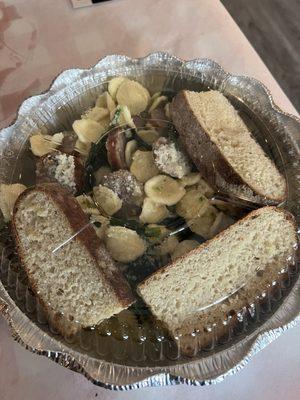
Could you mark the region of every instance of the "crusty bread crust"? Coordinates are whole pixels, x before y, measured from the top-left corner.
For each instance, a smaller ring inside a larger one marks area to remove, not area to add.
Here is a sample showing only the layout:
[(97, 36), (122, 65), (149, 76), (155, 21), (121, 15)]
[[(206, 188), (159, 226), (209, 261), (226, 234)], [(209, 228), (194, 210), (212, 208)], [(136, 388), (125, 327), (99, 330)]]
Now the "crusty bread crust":
[[(36, 191), (40, 191), (48, 195), (57, 206), (65, 217), (70, 225), (74, 233), (79, 232), (75, 238), (89, 253), (98, 265), (105, 279), (114, 292), (121, 306), (125, 308), (129, 307), (135, 300), (129, 285), (103, 245), (99, 240), (93, 227), (89, 224), (89, 220), (74, 197), (68, 191), (58, 184), (54, 183), (45, 183), (27, 189), (20, 195), (15, 204), (13, 213), (12, 226), (12, 231), (20, 261), (27, 275), (31, 287), (37, 297), (38, 297), (52, 324), (58, 331), (64, 335), (69, 335), (74, 333), (80, 328), (80, 324), (75, 324), (65, 320), (59, 313), (53, 311), (43, 300), (38, 294), (38, 288), (26, 265), (22, 252), (22, 248), (18, 234), (18, 230), (15, 223), (15, 216), (22, 201), (29, 193)], [(104, 261), (105, 268), (101, 268), (101, 264), (99, 260)]]
[(245, 187), (249, 188), (253, 193), (255, 200), (262, 204), (269, 205), (277, 204), (281, 202), (286, 198), (286, 194), (280, 198), (267, 198), (261, 193), (256, 192), (253, 188), (246, 184), (242, 178), (233, 168), (221, 152), (215, 143), (212, 142), (208, 134), (195, 115), (187, 98), (186, 90), (181, 90), (174, 98), (171, 104), (170, 109), (172, 120), (186, 150), (204, 179), (208, 181), (210, 185), (217, 189), (223, 189), (218, 182), (224, 182), (230, 185), (236, 185), (242, 192)]

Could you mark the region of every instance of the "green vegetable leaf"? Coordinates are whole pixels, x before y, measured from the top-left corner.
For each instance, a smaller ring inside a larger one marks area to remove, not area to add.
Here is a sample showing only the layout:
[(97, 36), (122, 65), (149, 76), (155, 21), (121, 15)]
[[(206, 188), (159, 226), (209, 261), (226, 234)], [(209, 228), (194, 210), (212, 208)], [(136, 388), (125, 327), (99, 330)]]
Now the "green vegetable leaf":
[(92, 143), (90, 151), (87, 159), (85, 164), (85, 168), (87, 175), (87, 181), (91, 189), (94, 185), (94, 172), (102, 166), (108, 164), (107, 158), (106, 143), (107, 137), (111, 129), (110, 127), (100, 138), (97, 143)]
[(144, 228), (144, 232), (147, 237), (152, 238), (159, 238), (161, 234), (161, 228), (159, 227), (151, 227), (147, 226)]
[(110, 126), (114, 126), (118, 124), (119, 120), (119, 118), (123, 109), (122, 106), (118, 105), (115, 111), (112, 121), (111, 120)]

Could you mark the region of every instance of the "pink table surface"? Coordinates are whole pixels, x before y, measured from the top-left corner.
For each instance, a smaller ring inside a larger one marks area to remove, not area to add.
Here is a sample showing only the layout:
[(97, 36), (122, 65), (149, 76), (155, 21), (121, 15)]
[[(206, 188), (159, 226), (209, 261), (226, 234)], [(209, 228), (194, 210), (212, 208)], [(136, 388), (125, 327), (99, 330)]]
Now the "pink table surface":
[[(157, 50), (166, 51), (184, 59), (207, 57), (216, 60), (227, 70), (235, 74), (250, 75), (262, 81), (272, 92), (276, 103), (287, 112), (297, 113), (262, 61), (218, 0), (117, 0), (90, 7), (74, 10), (68, 0), (6, 0), (0, 1), (0, 127), (6, 126), (15, 118), (18, 105), (27, 97), (45, 90), (56, 75), (66, 68), (76, 67), (85, 68), (94, 64), (102, 57), (109, 54), (124, 54), (134, 57), (140, 57)], [(0, 318), (0, 400), (80, 399), (115, 399), (119, 398), (138, 399), (151, 399), (155, 396), (158, 400), (171, 398), (208, 399), (283, 399), (300, 399), (300, 384), (298, 373), (300, 365), (299, 326), (287, 332), (265, 350), (257, 355), (244, 370), (217, 386), (200, 388), (183, 386), (145, 389), (128, 393), (114, 393), (94, 386), (81, 376), (56, 365), (48, 360), (25, 351), (11, 339), (4, 320)]]

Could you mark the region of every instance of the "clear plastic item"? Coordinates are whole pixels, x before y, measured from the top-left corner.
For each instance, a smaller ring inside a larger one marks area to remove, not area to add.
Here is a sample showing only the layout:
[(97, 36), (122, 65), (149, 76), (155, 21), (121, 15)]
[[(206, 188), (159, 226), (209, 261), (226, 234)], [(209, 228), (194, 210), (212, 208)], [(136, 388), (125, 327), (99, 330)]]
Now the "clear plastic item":
[[(63, 239), (58, 241), (48, 220), (58, 211), (45, 212), (46, 202), (40, 204), (27, 228), (27, 236), (16, 251), (9, 214), (2, 213), (1, 229), (0, 304), (21, 341), (31, 348), (44, 334), (40, 352), (58, 352), (60, 362), (68, 352), (63, 364), (84, 372), (96, 383), (104, 382), (121, 387), (152, 376), (153, 371), (202, 380), (218, 376), (211, 361), (219, 351), (230, 353), (238, 343), (249, 340), (279, 311), (295, 290), (298, 277), (296, 227), (299, 223), (299, 155), (295, 140), (298, 121), (275, 109), (264, 88), (258, 83), (248, 78), (231, 77), (213, 62), (197, 61), (184, 64), (162, 53), (158, 53), (136, 62), (116, 56), (112, 73), (109, 60), (89, 71), (83, 71), (76, 79), (67, 73), (54, 82), (50, 96), (29, 99), (14, 126), (1, 132), (1, 184), (20, 184), (30, 187), (42, 182), (58, 182), (63, 188), (61, 202), (64, 209), (56, 223), (57, 236), (61, 234), (60, 227), (69, 224)], [(186, 155), (170, 117), (168, 104), (181, 89), (200, 91), (219, 89), (232, 103), (253, 135), (284, 176), (288, 187), (288, 197), (278, 210), (271, 208), (262, 213), (256, 200), (229, 190), (212, 188), (202, 177)], [(63, 288), (52, 277), (48, 284), (52, 294), (45, 305), (45, 288), (29, 284), (26, 272), (20, 261), (20, 252), (28, 250), (27, 243), (38, 243), (46, 231), (48, 244), (42, 258), (38, 257), (39, 269), (56, 255), (62, 278), (70, 284)], [(103, 311), (94, 295), (92, 285), (83, 303), (79, 293), (77, 298), (78, 313), (67, 297), (75, 298), (77, 279), (94, 281), (96, 274), (89, 275), (79, 262), (80, 276), (64, 258), (76, 254), (84, 264), (90, 255), (99, 267), (103, 290), (101, 303), (106, 304), (107, 310)], [(128, 99), (120, 95), (123, 104), (118, 104), (118, 90), (124, 83), (133, 90)], [(63, 308), (56, 307), (60, 300), (51, 301), (54, 292), (66, 300)], [(201, 375), (200, 368), (206, 365), (210, 375)], [(187, 362), (200, 369), (183, 370)], [(107, 315), (91, 325), (86, 322), (97, 319), (96, 315)], [(6, 212), (13, 200), (4, 198)], [(38, 222), (42, 220), (48, 222), (41, 232)], [(290, 305), (291, 320), (296, 311), (296, 305)], [(112, 77), (126, 77), (108, 85)], [(24, 188), (17, 187), (16, 199)], [(82, 253), (71, 244), (80, 244)], [(32, 141), (32, 135), (45, 135)], [(25, 208), (23, 218), (29, 216)]]

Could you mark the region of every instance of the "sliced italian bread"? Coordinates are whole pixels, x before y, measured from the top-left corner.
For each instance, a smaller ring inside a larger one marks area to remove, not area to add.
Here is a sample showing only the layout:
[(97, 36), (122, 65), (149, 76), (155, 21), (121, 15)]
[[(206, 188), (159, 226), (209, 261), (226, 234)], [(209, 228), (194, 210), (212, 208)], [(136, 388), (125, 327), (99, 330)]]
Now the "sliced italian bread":
[(224, 332), (222, 323), (228, 316), (238, 312), (244, 307), (256, 300), (259, 295), (269, 288), (273, 281), (280, 279), (282, 269), (287, 268), (295, 254), (297, 241), (296, 231), (293, 217), (287, 212), (271, 206), (267, 206), (254, 211), (221, 233), (211, 240), (206, 242), (153, 274), (138, 286), (138, 292), (153, 313), (159, 320), (163, 321), (173, 336), (179, 336), (181, 349), (183, 353), (187, 354), (193, 351), (192, 341), (196, 341), (191, 334), (198, 331), (197, 345), (206, 346), (211, 337), (206, 328), (217, 324), (216, 336), (220, 337)]
[(41, 303), (55, 328), (63, 335), (70, 335), (81, 328), (94, 325), (126, 308), (135, 301), (128, 285), (105, 248), (100, 242), (93, 227), (89, 225), (89, 221), (76, 200), (68, 191), (58, 184), (52, 183), (45, 183), (25, 190), (19, 197), (14, 208), (12, 226), (18, 254), (21, 262), (27, 274), (31, 286)]
[(176, 95), (172, 102), (170, 110), (173, 121), (187, 152), (203, 176), (212, 186), (223, 191), (263, 204), (276, 204), (281, 202), (285, 199), (287, 190), (285, 180), (274, 164), (266, 155), (261, 147), (252, 136), (239, 114), (223, 94), (218, 91), (213, 90), (205, 92), (195, 92), (184, 90)]

